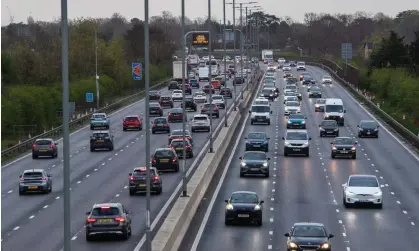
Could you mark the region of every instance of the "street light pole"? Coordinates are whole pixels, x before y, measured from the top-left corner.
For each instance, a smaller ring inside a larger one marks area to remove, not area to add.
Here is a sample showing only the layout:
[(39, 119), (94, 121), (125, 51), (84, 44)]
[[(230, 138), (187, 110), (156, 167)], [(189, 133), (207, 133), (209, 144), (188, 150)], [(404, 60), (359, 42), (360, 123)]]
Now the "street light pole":
[(208, 52), (209, 58), (209, 70), (208, 75), (210, 86), (209, 98), (210, 100), (210, 132), (209, 151), (211, 153), (213, 153), (213, 110), (212, 103), (213, 105), (212, 98), (212, 91), (213, 89), (211, 81), (212, 81), (212, 70), (211, 45), (212, 45), (211, 30), (212, 26), (211, 25), (211, 0), (208, 0), (208, 28), (209, 36), (208, 34), (209, 40), (208, 48), (209, 54)]
[(243, 31), (242, 33), (243, 26), (242, 19), (243, 21), (242, 10), (242, 3), (240, 3), (240, 24), (241, 38), (240, 45), (241, 69), (241, 76), (242, 80), (241, 91), (241, 99), (244, 99), (243, 92), (243, 87), (245, 84), (245, 80), (243, 72), (243, 66), (244, 68), (243, 61), (243, 51), (244, 47), (243, 42)]
[[(182, 51), (181, 49), (182, 71), (182, 96), (183, 94), (182, 104), (184, 115), (182, 122), (183, 137), (182, 168), (183, 177), (182, 180), (182, 195), (183, 197), (187, 197), (187, 188), (186, 165), (186, 116), (185, 93), (185, 73), (186, 69), (185, 68), (186, 60), (185, 51), (186, 37), (181, 37), (181, 45)], [(181, 0), (181, 34), (185, 34), (185, 0)]]
[[(237, 106), (236, 99), (237, 101), (236, 83), (236, 71), (237, 73), (236, 64), (236, 58), (234, 55), (234, 71), (233, 78), (234, 96), (234, 109), (232, 110), (236, 111), (237, 110)], [(236, 50), (236, 43), (235, 20), (235, 0), (233, 0), (232, 4), (233, 6), (233, 27), (232, 27), (234, 43), (233, 44), (233, 48), (234, 54), (235, 56)]]
[[(227, 71), (226, 58), (227, 54), (225, 33), (226, 31), (226, 5), (225, 0), (223, 0), (223, 38), (224, 56), (224, 82), (226, 87), (227, 85), (227, 80), (226, 76)], [(228, 109), (227, 103), (227, 99), (228, 98), (224, 97), (226, 113), (225, 111), (224, 116), (224, 126), (227, 127), (228, 127), (228, 116), (227, 107)]]
[(61, 27), (62, 31), (61, 38), (61, 54), (62, 60), (61, 64), (62, 68), (62, 100), (63, 122), (63, 174), (64, 204), (63, 202), (64, 210), (64, 251), (71, 251), (71, 209), (70, 186), (70, 151), (69, 128), (69, 82), (68, 51), (69, 47), (68, 42), (68, 13), (67, 6), (68, 8), (67, 0), (61, 0)]
[(96, 90), (96, 97), (97, 109), (101, 108), (100, 107), (100, 92), (99, 83), (98, 66), (98, 52), (97, 35), (97, 31), (96, 29), (94, 34), (95, 36), (95, 72)]

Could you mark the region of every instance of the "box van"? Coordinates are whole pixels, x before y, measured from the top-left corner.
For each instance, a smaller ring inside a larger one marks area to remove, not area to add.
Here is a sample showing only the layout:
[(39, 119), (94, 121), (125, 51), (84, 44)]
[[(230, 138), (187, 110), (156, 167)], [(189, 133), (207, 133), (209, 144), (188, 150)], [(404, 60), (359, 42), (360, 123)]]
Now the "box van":
[(205, 79), (205, 80), (210, 81), (209, 74), (209, 67), (200, 67), (198, 70), (199, 81), (201, 81)]
[(251, 110), (249, 110), (249, 112), (251, 115), (251, 124), (258, 123), (268, 123), (266, 124), (270, 125), (270, 116), (272, 113), (272, 112), (269, 105), (255, 105), (255, 104), (251, 106)]
[(341, 99), (326, 99), (326, 102), (324, 106), (324, 119), (329, 120), (336, 120), (339, 125), (344, 126), (344, 114), (347, 112), (345, 111), (343, 103)]

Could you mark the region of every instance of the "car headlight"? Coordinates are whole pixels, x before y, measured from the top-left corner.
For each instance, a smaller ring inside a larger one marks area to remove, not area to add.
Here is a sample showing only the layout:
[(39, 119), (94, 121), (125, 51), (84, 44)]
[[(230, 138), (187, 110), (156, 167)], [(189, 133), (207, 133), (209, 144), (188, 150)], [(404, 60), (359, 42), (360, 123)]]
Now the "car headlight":
[(297, 244), (293, 242), (289, 242), (288, 245), (289, 248), (298, 248), (298, 245)]
[(321, 127), (320, 126), (320, 131), (325, 131), (325, 129)]
[(291, 121), (287, 121), (288, 125), (289, 124), (293, 123)]
[(231, 204), (227, 204), (226, 209), (229, 210), (233, 210), (233, 205)]
[(345, 191), (346, 194), (355, 194), (353, 192), (346, 190), (348, 191)]
[(316, 103), (315, 107), (319, 107), (318, 103), (317, 105)]
[(322, 244), (320, 248), (323, 249), (327, 249), (331, 246), (327, 243), (323, 243), (325, 244)]
[(378, 131), (378, 128), (377, 128), (375, 129), (374, 130), (374, 131)]
[(261, 206), (259, 205), (255, 205), (254, 210), (261, 210)]
[(340, 115), (340, 118), (343, 118), (343, 115)]
[(309, 145), (309, 143), (307, 142), (305, 143), (301, 146), (305, 147)]
[(292, 145), (288, 142), (285, 142), (284, 144), (285, 146), (289, 146)]
[(244, 163), (243, 161), (241, 164), (241, 167), (245, 167), (246, 165), (245, 161)]
[(351, 150), (354, 151), (357, 149), (354, 147), (352, 147)]
[(268, 163), (264, 162), (266, 163), (263, 163), (263, 167), (268, 167)]
[(270, 96), (273, 96), (273, 94), (270, 94)]
[(303, 124), (304, 124), (307, 122), (305, 121), (300, 122)]
[(332, 150), (336, 150), (336, 147), (334, 146), (333, 145)]
[(335, 130), (334, 128), (334, 131), (338, 131), (339, 129), (340, 128), (336, 128)]

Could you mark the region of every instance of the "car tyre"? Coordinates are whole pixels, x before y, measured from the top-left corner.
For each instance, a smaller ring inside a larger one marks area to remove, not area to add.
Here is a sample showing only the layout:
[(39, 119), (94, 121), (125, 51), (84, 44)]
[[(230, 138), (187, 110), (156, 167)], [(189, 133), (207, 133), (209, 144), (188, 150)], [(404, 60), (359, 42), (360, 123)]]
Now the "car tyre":
[(23, 191), (19, 190), (19, 194), (20, 196), (25, 194)]
[(269, 170), (267, 174), (265, 174), (266, 179), (267, 178), (271, 177), (270, 176)]
[(362, 138), (362, 137), (361, 133), (358, 133), (358, 137), (361, 138)]
[(260, 218), (256, 220), (256, 225), (258, 226), (262, 226), (263, 225), (262, 216)]
[(221, 116), (218, 114), (216, 114), (216, 118), (219, 118)]
[(337, 132), (336, 135), (336, 137), (339, 137), (339, 132)]
[(131, 190), (129, 190), (129, 195), (132, 196), (135, 194), (135, 191)]
[(128, 240), (130, 236), (130, 231), (128, 227), (125, 231), (123, 231), (122, 239), (124, 240)]
[(32, 159), (37, 159), (39, 157), (37, 155), (33, 154), (32, 155)]
[(320, 133), (319, 137), (323, 137), (323, 135), (324, 134)]
[(352, 158), (352, 159), (356, 159), (357, 158), (355, 153), (354, 155), (353, 153)]
[(162, 187), (160, 187), (160, 188), (156, 190), (156, 194), (158, 195), (162, 193)]
[(383, 203), (381, 203), (377, 205), (378, 210), (379, 209), (382, 209), (383, 207)]
[(125, 128), (123, 128), (123, 131), (127, 131), (127, 129)]
[[(156, 133), (153, 129), (152, 132), (152, 134), (155, 134)], [(192, 132), (193, 132), (193, 131), (192, 130)]]
[(242, 172), (240, 172), (240, 177), (245, 177), (245, 174)]
[(335, 154), (332, 153), (331, 156), (332, 159), (335, 159), (336, 158)]
[(310, 154), (308, 150), (305, 156), (308, 157), (310, 156)]
[(270, 121), (269, 122), (268, 120), (267, 125), (270, 125)]
[(91, 237), (87, 231), (86, 232), (86, 241), (89, 242), (93, 240), (92, 235)]
[(175, 172), (179, 172), (179, 166), (178, 164), (175, 168)]
[(287, 150), (286, 152), (284, 149), (284, 156), (288, 156)]
[(226, 218), (225, 219), (225, 224), (226, 226), (231, 225), (231, 221)]

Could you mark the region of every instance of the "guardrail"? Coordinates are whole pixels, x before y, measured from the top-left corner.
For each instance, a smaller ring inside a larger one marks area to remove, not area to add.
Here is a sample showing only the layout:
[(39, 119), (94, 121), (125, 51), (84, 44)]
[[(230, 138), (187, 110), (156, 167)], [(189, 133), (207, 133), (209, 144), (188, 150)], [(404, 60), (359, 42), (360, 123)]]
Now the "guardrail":
[(419, 150), (419, 136), (405, 127), (390, 115), (384, 111), (373, 102), (367, 97), (359, 90), (359, 84), (356, 79), (359, 79), (350, 74), (346, 74), (347, 77), (344, 76), (344, 70), (335, 63), (331, 61), (324, 59), (315, 59), (306, 57), (302, 59), (309, 65), (320, 67), (328, 72), (335, 78), (339, 80), (347, 90), (353, 94), (357, 100), (361, 101), (368, 109), (378, 116), (396, 132), (401, 136), (409, 143), (414, 147)]
[[(63, 126), (62, 125), (58, 127), (44, 133), (35, 136), (18, 144), (6, 149), (1, 152), (2, 162), (5, 160), (10, 160), (11, 157), (14, 157), (29, 151), (36, 139), (43, 138), (49, 138), (58, 139), (62, 137)], [(141, 91), (141, 92), (134, 94), (100, 109), (92, 113), (90, 113), (78, 119), (74, 120), (69, 124), (70, 128), (70, 132), (76, 130), (88, 124), (93, 113), (101, 112), (106, 113), (110, 113), (139, 100), (145, 93), (145, 91)], [(158, 89), (166, 85), (171, 78), (166, 78), (164, 81), (153, 84), (149, 87), (152, 89)]]

